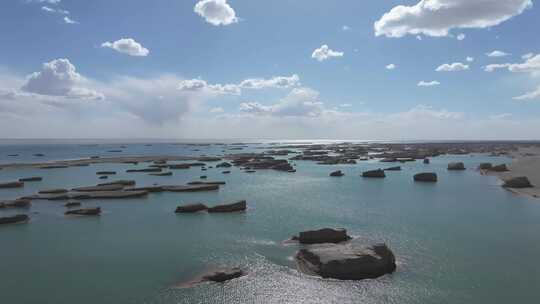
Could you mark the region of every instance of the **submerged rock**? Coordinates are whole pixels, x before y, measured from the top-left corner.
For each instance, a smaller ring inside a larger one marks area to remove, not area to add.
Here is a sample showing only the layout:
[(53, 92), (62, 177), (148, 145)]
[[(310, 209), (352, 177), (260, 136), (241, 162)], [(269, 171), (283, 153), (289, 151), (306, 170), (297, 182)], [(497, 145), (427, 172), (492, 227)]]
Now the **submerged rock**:
[(41, 181), (44, 179), (41, 177), (28, 177), (24, 178), (20, 178), (19, 181), (22, 182), (28, 182)]
[(463, 162), (452, 162), (448, 164), (447, 169), (448, 170), (464, 170), (466, 169)]
[(148, 173), (153, 172), (151, 173), (157, 172), (161, 172), (162, 170), (162, 168), (156, 167), (152, 167), (152, 168), (134, 169), (129, 169), (125, 171), (128, 173)]
[(67, 189), (63, 189), (59, 188), (60, 189), (49, 189), (41, 190), (37, 193), (42, 194), (54, 194), (67, 193), (68, 191)]
[(197, 203), (195, 204), (190, 204), (182, 206), (178, 206), (175, 211), (175, 213), (194, 213), (207, 210), (208, 208), (207, 206), (201, 203)]
[(230, 171), (223, 171), (222, 174), (229, 174), (232, 172)]
[(432, 173), (430, 172), (428, 173), (419, 173), (414, 175), (414, 181), (421, 182), (437, 182), (438, 178), (436, 173)]
[(515, 177), (507, 179), (504, 182), (503, 187), (512, 188), (529, 188), (533, 187), (529, 180), (526, 176), (518, 176), (520, 177)]
[(227, 183), (224, 181), (191, 181), (193, 182), (188, 182), (188, 185), (224, 185)]
[(298, 236), (292, 239), (297, 239), (300, 243), (305, 244), (332, 243), (338, 243), (350, 240), (352, 238), (347, 235), (346, 229), (340, 229), (324, 228), (317, 230), (311, 230), (300, 232)]
[(130, 186), (137, 184), (135, 180), (117, 180), (111, 182), (98, 184), (97, 186), (117, 185)]
[(247, 204), (245, 200), (244, 200), (234, 203), (230, 204), (218, 205), (214, 207), (208, 208), (208, 212), (211, 213), (221, 213), (236, 212), (245, 211), (247, 208)]
[(330, 174), (331, 177), (339, 177), (344, 176), (344, 173), (340, 170), (332, 172)]
[(390, 167), (383, 170), (387, 171), (401, 171), (401, 167), (399, 166), (394, 166), (396, 167)]
[(376, 169), (378, 170), (374, 170), (366, 171), (362, 173), (362, 177), (373, 178), (385, 178), (386, 176), (384, 170), (380, 169)]
[(379, 244), (363, 248), (350, 244), (344, 245), (336, 245), (316, 246), (312, 248), (302, 249), (298, 251), (295, 257), (299, 270), (310, 275), (317, 275), (326, 278), (332, 278), (342, 280), (359, 280), (376, 278), (386, 274), (393, 273), (396, 269), (395, 257), (392, 251), (384, 244)]
[(24, 182), (18, 181), (14, 181), (12, 182), (8, 182), (0, 183), (0, 188), (19, 188), (24, 186)]
[(202, 277), (203, 281), (208, 281), (221, 283), (227, 281), (243, 276), (246, 274), (239, 268), (229, 268), (225, 269), (221, 269), (217, 271), (206, 274)]
[(114, 175), (117, 173), (114, 171), (99, 171), (95, 173), (98, 175)]
[(93, 186), (85, 187), (81, 187), (73, 188), (72, 191), (79, 192), (89, 192), (108, 191), (118, 191), (123, 190), (124, 186), (120, 184), (111, 184), (109, 185)]
[(169, 171), (169, 172), (152, 173), (151, 173), (148, 175), (155, 176), (172, 176), (173, 174), (173, 173)]
[(191, 167), (191, 165), (189, 164), (172, 164), (174, 165), (169, 165), (169, 169), (173, 170), (180, 169), (190, 169)]
[(223, 162), (221, 163), (217, 165), (216, 164), (216, 168), (227, 168), (232, 167), (232, 164), (231, 164), (227, 162)]
[(72, 201), (73, 202), (69, 202), (64, 205), (65, 207), (70, 208), (77, 207), (81, 206), (81, 203), (80, 202)]
[(96, 216), (101, 214), (101, 208), (99, 207), (95, 208), (81, 209), (74, 210), (70, 210), (65, 212), (65, 215), (71, 215), (90, 216)]
[(208, 185), (204, 184), (205, 185), (193, 185), (181, 186), (183, 185), (177, 186), (162, 186), (164, 191), (177, 192), (191, 192), (210, 191), (217, 190), (219, 189), (219, 185), (213, 184)]
[(20, 214), (18, 215), (6, 217), (0, 217), (0, 225), (6, 224), (25, 223), (29, 221), (29, 219), (28, 215)]
[(31, 201), (28, 199), (17, 199), (15, 200), (0, 202), (0, 209), (7, 208), (29, 208), (31, 205)]

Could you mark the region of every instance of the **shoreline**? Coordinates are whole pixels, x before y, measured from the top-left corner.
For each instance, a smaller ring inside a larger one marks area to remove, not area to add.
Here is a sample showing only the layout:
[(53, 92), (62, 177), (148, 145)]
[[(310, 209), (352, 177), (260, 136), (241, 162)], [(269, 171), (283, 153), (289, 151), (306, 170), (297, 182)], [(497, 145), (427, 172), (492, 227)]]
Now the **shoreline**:
[(510, 154), (513, 160), (507, 165), (510, 171), (506, 172), (491, 172), (487, 174), (498, 177), (502, 181), (509, 178), (521, 176), (526, 176), (530, 181), (533, 186), (532, 188), (504, 188), (507, 190), (515, 194), (522, 195), (535, 199), (540, 199), (540, 148), (536, 147), (520, 147), (518, 151), (515, 151)]

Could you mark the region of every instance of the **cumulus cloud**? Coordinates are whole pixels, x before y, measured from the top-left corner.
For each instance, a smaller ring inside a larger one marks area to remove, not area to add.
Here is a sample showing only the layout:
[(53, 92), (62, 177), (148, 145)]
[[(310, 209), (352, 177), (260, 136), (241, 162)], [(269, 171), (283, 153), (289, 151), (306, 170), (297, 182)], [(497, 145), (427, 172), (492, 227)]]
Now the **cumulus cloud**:
[(201, 0), (196, 4), (193, 11), (202, 17), (209, 23), (215, 26), (225, 25), (229, 25), (238, 22), (238, 18), (236, 17), (236, 13), (232, 7), (227, 3), (227, 0)]
[(343, 31), (347, 31), (352, 30), (350, 29), (352, 28), (347, 25), (343, 25), (342, 28)]
[(531, 58), (535, 55), (532, 53), (528, 53), (521, 56), (523, 57), (520, 57), (524, 60), (526, 60)]
[(255, 115), (265, 115), (281, 117), (316, 117), (321, 115), (325, 111), (324, 104), (319, 99), (319, 92), (309, 88), (294, 88), (287, 96), (276, 103), (268, 106), (263, 105), (257, 102), (247, 102), (241, 103), (239, 109), (241, 112)]
[(216, 107), (212, 108), (208, 111), (211, 113), (223, 113), (224, 111), (225, 110), (221, 107)]
[(474, 57), (472, 57), (468, 56), (467, 58), (466, 56), (466, 61), (469, 62), (473, 62), (474, 61)]
[(530, 73), (534, 75), (540, 73), (540, 54), (528, 58), (522, 63), (510, 63), (494, 64), (490, 64), (484, 67), (485, 72), (492, 72), (498, 69), (507, 69), (511, 72)]
[(314, 50), (311, 57), (321, 62), (331, 58), (338, 57), (343, 57), (344, 53), (330, 49), (328, 45), (322, 45), (321, 47)]
[(511, 54), (498, 50), (494, 50), (494, 51), (487, 53), (486, 52), (486, 56), (491, 57), (504, 57), (509, 55)]
[(448, 64), (443, 64), (436, 68), (436, 71), (439, 72), (454, 72), (468, 70), (469, 68), (469, 66), (465, 64), (458, 62), (454, 62), (456, 63)]
[(247, 89), (252, 89), (275, 88), (288, 88), (298, 86), (300, 80), (298, 74), (294, 74), (290, 76), (276, 76), (269, 79), (257, 78), (253, 78), (244, 80), (238, 85), (242, 88)]
[(132, 56), (143, 56), (143, 57), (148, 55), (150, 51), (132, 38), (124, 38), (111, 42), (108, 41), (101, 44), (101, 47), (105, 48), (109, 48), (121, 53), (126, 54)]
[(402, 37), (408, 34), (416, 35), (421, 34), (438, 37), (443, 36), (448, 36), (451, 29), (468, 28), (485, 28), (495, 26), (515, 16), (520, 14), (526, 9), (533, 5), (531, 0), (423, 0), (412, 6), (400, 5), (393, 8), (374, 23), (375, 36)]
[(457, 40), (461, 41), (465, 39), (466, 37), (467, 36), (463, 33), (461, 33), (457, 35), (456, 38)]
[(178, 90), (185, 92), (204, 92), (209, 94), (218, 95), (241, 95), (241, 90), (239, 86), (234, 84), (224, 84), (226, 85), (218, 84), (208, 84), (205, 80), (199, 79), (187, 79), (179, 82), (178, 86)]
[(436, 81), (420, 81), (417, 85), (417, 86), (422, 87), (429, 87), (436, 86), (440, 85), (440, 82)]
[(75, 66), (67, 59), (57, 59), (44, 63), (41, 71), (32, 73), (27, 77), (27, 81), (21, 88), (21, 90), (30, 93), (53, 96), (57, 96), (69, 98), (92, 99), (97, 100), (105, 98), (102, 94), (88, 88), (84, 87), (87, 80), (77, 72)]
[(394, 64), (388, 64), (385, 68), (388, 70), (394, 70), (397, 66)]

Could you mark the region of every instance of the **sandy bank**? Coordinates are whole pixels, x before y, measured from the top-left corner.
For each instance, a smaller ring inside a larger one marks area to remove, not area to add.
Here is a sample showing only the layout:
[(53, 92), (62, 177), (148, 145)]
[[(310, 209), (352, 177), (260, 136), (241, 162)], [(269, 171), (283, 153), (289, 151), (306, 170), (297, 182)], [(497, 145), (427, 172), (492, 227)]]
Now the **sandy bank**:
[(522, 176), (527, 176), (534, 188), (524, 188), (522, 189), (506, 188), (515, 193), (525, 195), (536, 198), (540, 198), (540, 148), (536, 147), (528, 147), (526, 148), (520, 148), (519, 150), (512, 153), (513, 161), (507, 165), (511, 171), (496, 173), (491, 173), (503, 180), (513, 177)]

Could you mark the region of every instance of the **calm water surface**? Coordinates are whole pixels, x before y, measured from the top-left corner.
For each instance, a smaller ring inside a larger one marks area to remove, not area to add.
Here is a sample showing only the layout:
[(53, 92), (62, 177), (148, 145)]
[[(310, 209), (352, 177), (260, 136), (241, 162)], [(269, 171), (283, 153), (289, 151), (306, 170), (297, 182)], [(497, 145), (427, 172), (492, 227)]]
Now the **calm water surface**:
[[(508, 162), (508, 159), (476, 155), (437, 157), (427, 166), (420, 162), (402, 164), (402, 172), (389, 172), (385, 180), (363, 179), (358, 175), (364, 170), (378, 168), (386, 165), (372, 161), (355, 165), (323, 166), (301, 161), (296, 162), (298, 172), (293, 174), (269, 171), (246, 174), (233, 167), (231, 175), (222, 175), (220, 168), (201, 172), (199, 168), (175, 171), (172, 177), (157, 177), (139, 173), (123, 173), (127, 169), (145, 167), (149, 165), (104, 164), (53, 170), (23, 169), (0, 169), (0, 182), (28, 176), (44, 176), (43, 182), (26, 183), (24, 189), (0, 189), (0, 199), (11, 199), (47, 188), (86, 186), (99, 183), (95, 171), (116, 170), (119, 174), (111, 179), (136, 179), (138, 185), (165, 184), (183, 184), (208, 174), (208, 180), (222, 180), (228, 183), (218, 191), (203, 193), (156, 193), (140, 199), (83, 201), (83, 206), (101, 206), (104, 212), (100, 218), (71, 218), (63, 216), (64, 202), (35, 201), (28, 212), (32, 219), (29, 224), (0, 227), (0, 303), (369, 303), (506, 303), (510, 302), (537, 303), (540, 299), (536, 288), (540, 285), (540, 265), (536, 263), (540, 254), (540, 201), (513, 195), (503, 190), (496, 178), (479, 175), (473, 168), (483, 161)], [(300, 230), (327, 227), (346, 227), (358, 242), (387, 242), (398, 258), (398, 272), (378, 279), (355, 282), (324, 280), (300, 274), (295, 269), (292, 257), (299, 247), (292, 245), (284, 246), (281, 242)], [(222, 154), (223, 146), (192, 146), (155, 143), (150, 146), (140, 144), (108, 144), (8, 144), (0, 145), (0, 161), (5, 163), (86, 157), (93, 155), (177, 155)], [(176, 215), (173, 211), (180, 203), (205, 202), (210, 205), (246, 198), (250, 210), (242, 214), (210, 214)], [(248, 270), (249, 276), (223, 284), (204, 284), (191, 288), (176, 288), (206, 270), (220, 265), (241, 266)], [(419, 171), (436, 171), (440, 181), (436, 184), (414, 184), (411, 177)], [(471, 169), (462, 172), (446, 172), (446, 163), (457, 160), (462, 161)], [(328, 172), (342, 169), (347, 176), (340, 178), (328, 178)], [(261, 145), (251, 145), (245, 151), (260, 151)], [(2, 210), (0, 216), (18, 212)], [(121, 153), (105, 152), (112, 149), (122, 149)], [(45, 157), (33, 157), (34, 153), (44, 153)]]

